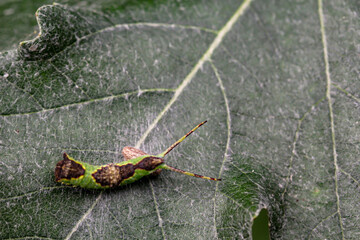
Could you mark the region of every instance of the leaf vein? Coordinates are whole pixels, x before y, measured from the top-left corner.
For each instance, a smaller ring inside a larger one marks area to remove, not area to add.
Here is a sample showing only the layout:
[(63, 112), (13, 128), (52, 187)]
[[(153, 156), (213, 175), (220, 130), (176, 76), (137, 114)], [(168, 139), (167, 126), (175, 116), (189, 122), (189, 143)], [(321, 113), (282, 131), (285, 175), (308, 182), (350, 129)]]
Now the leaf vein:
[(302, 117), (298, 120), (297, 129), (296, 128), (294, 139), (292, 143), (292, 149), (291, 156), (289, 162), (288, 175), (287, 175), (284, 189), (282, 193), (282, 199), (284, 199), (284, 197), (291, 181), (292, 181), (292, 172), (294, 156), (297, 155), (296, 150), (296, 145), (299, 139), (299, 135), (301, 128), (302, 124), (305, 119), (313, 110), (316, 107), (322, 102), (325, 100), (325, 97), (323, 97), (313, 105), (312, 105), (310, 109), (304, 113)]
[(74, 84), (76, 88), (80, 89), (81, 92), (89, 99), (91, 99), (91, 97), (85, 92), (83, 88), (79, 86), (76, 82), (67, 75), (62, 72), (61, 70), (56, 67), (56, 65), (51, 62), (50, 63), (56, 71), (60, 74), (65, 77), (66, 80), (70, 81)]
[(335, 192), (337, 203), (337, 212), (341, 231), (342, 239), (345, 239), (344, 234), (344, 229), (342, 221), (342, 218), (340, 210), (340, 198), (338, 190), (339, 166), (338, 167), (337, 154), (335, 136), (334, 116), (333, 112), (331, 94), (331, 85), (332, 85), (329, 67), (328, 53), (327, 40), (325, 29), (322, 0), (318, 0), (319, 10), (318, 8), (320, 22), (320, 26), (323, 48), (324, 60), (325, 64), (326, 82), (327, 80), (326, 93), (326, 97), (328, 102), (331, 131), (332, 146), (333, 162), (335, 170), (334, 172), (335, 186)]
[[(231, 128), (231, 116), (230, 111), (229, 102), (223, 82), (216, 67), (212, 61), (210, 61), (211, 66), (214, 72), (219, 84), (221, 92), (223, 96), (227, 115), (226, 116), (227, 135), (226, 146), (225, 148), (223, 160), (219, 171), (218, 178), (221, 178), (224, 168), (224, 166), (230, 151)], [(218, 238), (217, 234), (216, 213), (216, 203), (217, 193), (219, 190), (219, 183), (217, 180), (215, 187), (215, 192), (213, 200), (214, 202), (213, 211), (214, 227), (214, 231), (216, 235), (216, 238)]]
[(81, 40), (83, 40), (95, 35), (98, 34), (106, 32), (113, 31), (116, 29), (128, 29), (132, 27), (147, 27), (158, 28), (163, 27), (161, 28), (176, 29), (176, 28), (183, 29), (187, 29), (201, 31), (208, 32), (213, 34), (217, 34), (219, 32), (218, 31), (211, 29), (203, 27), (193, 26), (189, 26), (177, 24), (157, 23), (144, 22), (140, 22), (138, 23), (137, 23), (118, 24), (104, 28), (83, 36), (81, 37), (71, 44), (70, 44), (60, 51), (55, 54), (49, 59), (50, 61), (59, 54), (66, 50), (68, 48), (76, 44)]
[(360, 182), (356, 179), (349, 173), (340, 168), (340, 171), (346, 175), (357, 184), (360, 189)]
[(37, 105), (39, 105), (42, 110), (44, 110), (45, 109), (43, 105), (30, 93), (24, 89), (23, 89), (19, 87), (14, 83), (13, 83), (8, 80), (7, 81), (7, 77), (0, 77), (6, 81), (12, 86), (16, 89), (17, 89), (22, 92), (26, 94), (31, 98), (32, 98)]
[(309, 239), (312, 234), (316, 228), (322, 224), (324, 222), (330, 218), (337, 214), (337, 211), (334, 212), (321, 220), (322, 221), (318, 221), (320, 222), (314, 226), (311, 230), (308, 235), (305, 239)]
[(79, 220), (66, 237), (65, 240), (69, 240), (73, 234), (73, 233), (77, 231), (77, 230), (85, 219), (90, 215), (92, 211), (100, 200), (102, 196), (103, 192), (101, 192), (98, 196), (94, 202), (91, 206)]
[(140, 89), (136, 91), (132, 91), (115, 95), (108, 96), (94, 99), (92, 99), (85, 101), (68, 104), (66, 105), (53, 107), (45, 109), (38, 111), (20, 113), (10, 114), (4, 114), (0, 115), (1, 116), (7, 117), (12, 116), (17, 116), (30, 115), (34, 114), (47, 112), (58, 109), (62, 109), (71, 107), (75, 106), (88, 104), (96, 102), (107, 101), (114, 99), (121, 98), (121, 97), (126, 98), (129, 96), (133, 95), (137, 95), (139, 96), (144, 93), (159, 92), (175, 92), (175, 90), (173, 89), (159, 88), (156, 88), (152, 89)]
[(45, 190), (52, 190), (56, 189), (67, 188), (67, 186), (56, 186), (54, 187), (45, 187), (41, 188), (38, 190), (30, 192), (15, 196), (4, 198), (0, 199), (0, 202), (3, 201), (13, 200), (21, 198), (35, 194), (41, 192)]
[(160, 227), (163, 239), (166, 240), (165, 230), (164, 229), (163, 225), (163, 221), (160, 214), (159, 206), (157, 202), (155, 193), (153, 185), (150, 179), (149, 181), (150, 187), (152, 195), (154, 202), (155, 207), (157, 216), (158, 217), (159, 227)]
[(359, 98), (345, 90), (345, 89), (342, 88), (338, 85), (332, 82), (331, 84), (337, 88), (339, 90), (344, 93), (349, 97), (356, 101), (358, 103), (360, 103), (360, 98)]

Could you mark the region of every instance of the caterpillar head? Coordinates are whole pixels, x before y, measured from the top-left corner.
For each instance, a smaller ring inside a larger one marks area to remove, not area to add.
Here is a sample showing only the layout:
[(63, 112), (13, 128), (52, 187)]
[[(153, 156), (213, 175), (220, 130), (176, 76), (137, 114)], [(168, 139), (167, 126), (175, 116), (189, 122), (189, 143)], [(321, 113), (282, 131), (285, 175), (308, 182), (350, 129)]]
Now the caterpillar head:
[(76, 179), (84, 175), (85, 174), (85, 170), (83, 166), (70, 157), (65, 153), (63, 155), (63, 160), (59, 161), (56, 166), (55, 171), (55, 182), (59, 182), (64, 179), (70, 180), (72, 179)]

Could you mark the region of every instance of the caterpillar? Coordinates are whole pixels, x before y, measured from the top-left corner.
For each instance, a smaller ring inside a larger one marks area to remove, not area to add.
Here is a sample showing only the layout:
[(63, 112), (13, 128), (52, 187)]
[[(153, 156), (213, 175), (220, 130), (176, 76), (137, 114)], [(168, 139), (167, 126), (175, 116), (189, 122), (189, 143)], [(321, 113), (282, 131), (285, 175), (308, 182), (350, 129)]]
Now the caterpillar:
[(136, 148), (127, 146), (123, 148), (122, 153), (125, 161), (118, 163), (114, 163), (98, 166), (76, 160), (65, 153), (63, 155), (63, 159), (57, 163), (55, 170), (55, 181), (68, 185), (76, 186), (88, 189), (102, 189), (113, 188), (129, 184), (149, 175), (158, 175), (164, 169), (180, 173), (191, 176), (209, 180), (221, 181), (221, 179), (203, 176), (172, 167), (165, 163), (164, 158), (168, 153), (198, 128), (208, 121), (203, 121), (181, 138), (163, 152), (157, 155), (150, 155)]

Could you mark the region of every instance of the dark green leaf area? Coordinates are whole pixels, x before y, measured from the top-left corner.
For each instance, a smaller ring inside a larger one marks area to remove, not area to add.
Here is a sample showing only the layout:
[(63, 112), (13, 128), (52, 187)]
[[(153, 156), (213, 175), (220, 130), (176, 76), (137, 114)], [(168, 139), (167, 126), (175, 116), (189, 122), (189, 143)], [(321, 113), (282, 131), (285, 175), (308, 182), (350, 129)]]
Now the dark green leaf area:
[(90, 11), (81, 11), (80, 9), (74, 10), (62, 5), (55, 4), (53, 5), (47, 5), (39, 8), (36, 14), (40, 30), (39, 36), (32, 40), (21, 42), (18, 51), (21, 57), (26, 60), (33, 60), (46, 59), (52, 57), (52, 56), (80, 38), (106, 26), (111, 25), (107, 18), (105, 17)]
[[(44, 237), (50, 236), (49, 235), (64, 239), (66, 236), (62, 235), (65, 234), (64, 229), (67, 229), (67, 232), (71, 230), (71, 224), (76, 223), (78, 215), (82, 215), (89, 208), (95, 200), (97, 196), (96, 192), (92, 192), (84, 190), (69, 187), (50, 190), (44, 190), (40, 192), (34, 192), (34, 193), (18, 199), (14, 199), (6, 202), (0, 206), (1, 217), (0, 215), (2, 235), (8, 238), (16, 238), (20, 235), (22, 238), (35, 236)], [(21, 219), (12, 217), (15, 215), (22, 215)]]
[(245, 158), (237, 153), (232, 159), (232, 162), (228, 164), (228, 168), (221, 192), (227, 197), (226, 204), (221, 215), (221, 224), (218, 226), (220, 239), (227, 239), (237, 235), (240, 238), (250, 238), (251, 234), (251, 228), (254, 219), (259, 213), (261, 209), (267, 209), (269, 213), (269, 217), (272, 224), (270, 229), (272, 236), (276, 236), (277, 233), (282, 226), (283, 206), (283, 202), (281, 198), (281, 190), (274, 175), (265, 167), (258, 164), (254, 164), (254, 159), (250, 158)]
[(255, 240), (270, 240), (269, 223), (268, 213), (267, 209), (262, 209), (256, 218), (254, 219), (252, 227), (252, 239)]

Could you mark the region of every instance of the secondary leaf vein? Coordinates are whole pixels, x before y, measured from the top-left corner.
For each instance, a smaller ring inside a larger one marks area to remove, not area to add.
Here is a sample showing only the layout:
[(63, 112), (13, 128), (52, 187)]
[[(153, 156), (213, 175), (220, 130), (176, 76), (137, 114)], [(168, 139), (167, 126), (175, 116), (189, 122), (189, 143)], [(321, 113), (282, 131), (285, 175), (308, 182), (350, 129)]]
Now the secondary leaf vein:
[(23, 93), (27, 94), (30, 98), (32, 98), (35, 103), (40, 106), (40, 107), (43, 111), (45, 109), (43, 105), (30, 93), (24, 89), (23, 89), (19, 87), (14, 83), (10, 82), (12, 81), (7, 80), (7, 77), (1, 77), (1, 79), (3, 79), (8, 82), (8, 83), (16, 89), (17, 89)]
[(340, 168), (340, 171), (346, 175), (353, 181), (357, 184), (360, 189), (360, 182), (356, 179), (349, 173)]
[(345, 89), (342, 88), (338, 85), (332, 82), (331, 84), (337, 88), (339, 90), (344, 93), (349, 97), (356, 101), (358, 103), (360, 103), (360, 98), (359, 98), (345, 90)]
[(80, 89), (81, 92), (89, 99), (91, 99), (91, 97), (86, 93), (84, 89), (80, 87), (77, 83), (66, 74), (64, 73), (59, 69), (58, 69), (56, 65), (51, 62), (50, 63), (56, 71), (64, 77), (65, 77), (65, 79), (71, 82), (75, 85), (76, 88)]
[(140, 89), (136, 91), (134, 91), (123, 93), (116, 95), (108, 96), (100, 98), (92, 99), (85, 101), (68, 104), (66, 105), (49, 108), (38, 111), (28, 112), (23, 113), (7, 114), (0, 115), (1, 116), (7, 117), (12, 116), (20, 116), (29, 115), (46, 112), (58, 109), (62, 109), (71, 107), (79, 105), (83, 105), (92, 103), (96, 102), (107, 101), (114, 99), (120, 98), (122, 97), (127, 98), (128, 96), (135, 95), (139, 96), (144, 93), (155, 92), (175, 92), (175, 90), (173, 89), (159, 88), (155, 88), (153, 89)]
[(157, 202), (155, 193), (153, 185), (151, 181), (151, 179), (149, 182), (152, 195), (154, 202), (155, 207), (158, 219), (160, 230), (161, 228), (161, 232), (164, 240), (166, 240), (166, 237), (163, 225), (163, 221), (161, 217), (159, 207)]
[(13, 200), (21, 198), (44, 191), (45, 190), (52, 190), (56, 189), (67, 188), (67, 186), (57, 186), (53, 187), (45, 187), (41, 188), (38, 190), (30, 192), (15, 196), (4, 198), (0, 199), (0, 202), (3, 201)]
[[(216, 67), (213, 63), (214, 62), (210, 61), (211, 66), (214, 72), (219, 84), (224, 100), (227, 116), (226, 122), (227, 128), (227, 137), (226, 146), (225, 148), (223, 160), (219, 171), (218, 178), (221, 178), (224, 168), (225, 163), (229, 154), (230, 148), (231, 128), (231, 116), (230, 111), (229, 102), (223, 82)], [(214, 227), (215, 237), (217, 238), (216, 215), (216, 204), (217, 194), (219, 187), (219, 183), (217, 180), (215, 187), (215, 194), (213, 199), (214, 203), (213, 210)]]
[(94, 202), (91, 206), (79, 220), (66, 237), (65, 240), (69, 240), (73, 234), (73, 233), (77, 231), (77, 230), (85, 219), (89, 216), (92, 211), (100, 200), (102, 196), (103, 192), (101, 192), (98, 196)]
[(311, 107), (308, 111), (306, 111), (304, 115), (298, 120), (297, 129), (296, 128), (294, 139), (292, 145), (292, 150), (290, 159), (289, 164), (288, 174), (286, 180), (285, 186), (283, 191), (282, 194), (282, 198), (283, 200), (289, 185), (292, 180), (292, 172), (294, 156), (296, 156), (297, 155), (296, 150), (296, 145), (298, 141), (301, 127), (304, 120), (311, 112), (311, 111), (323, 101), (325, 100), (325, 97), (323, 97), (313, 105)]

